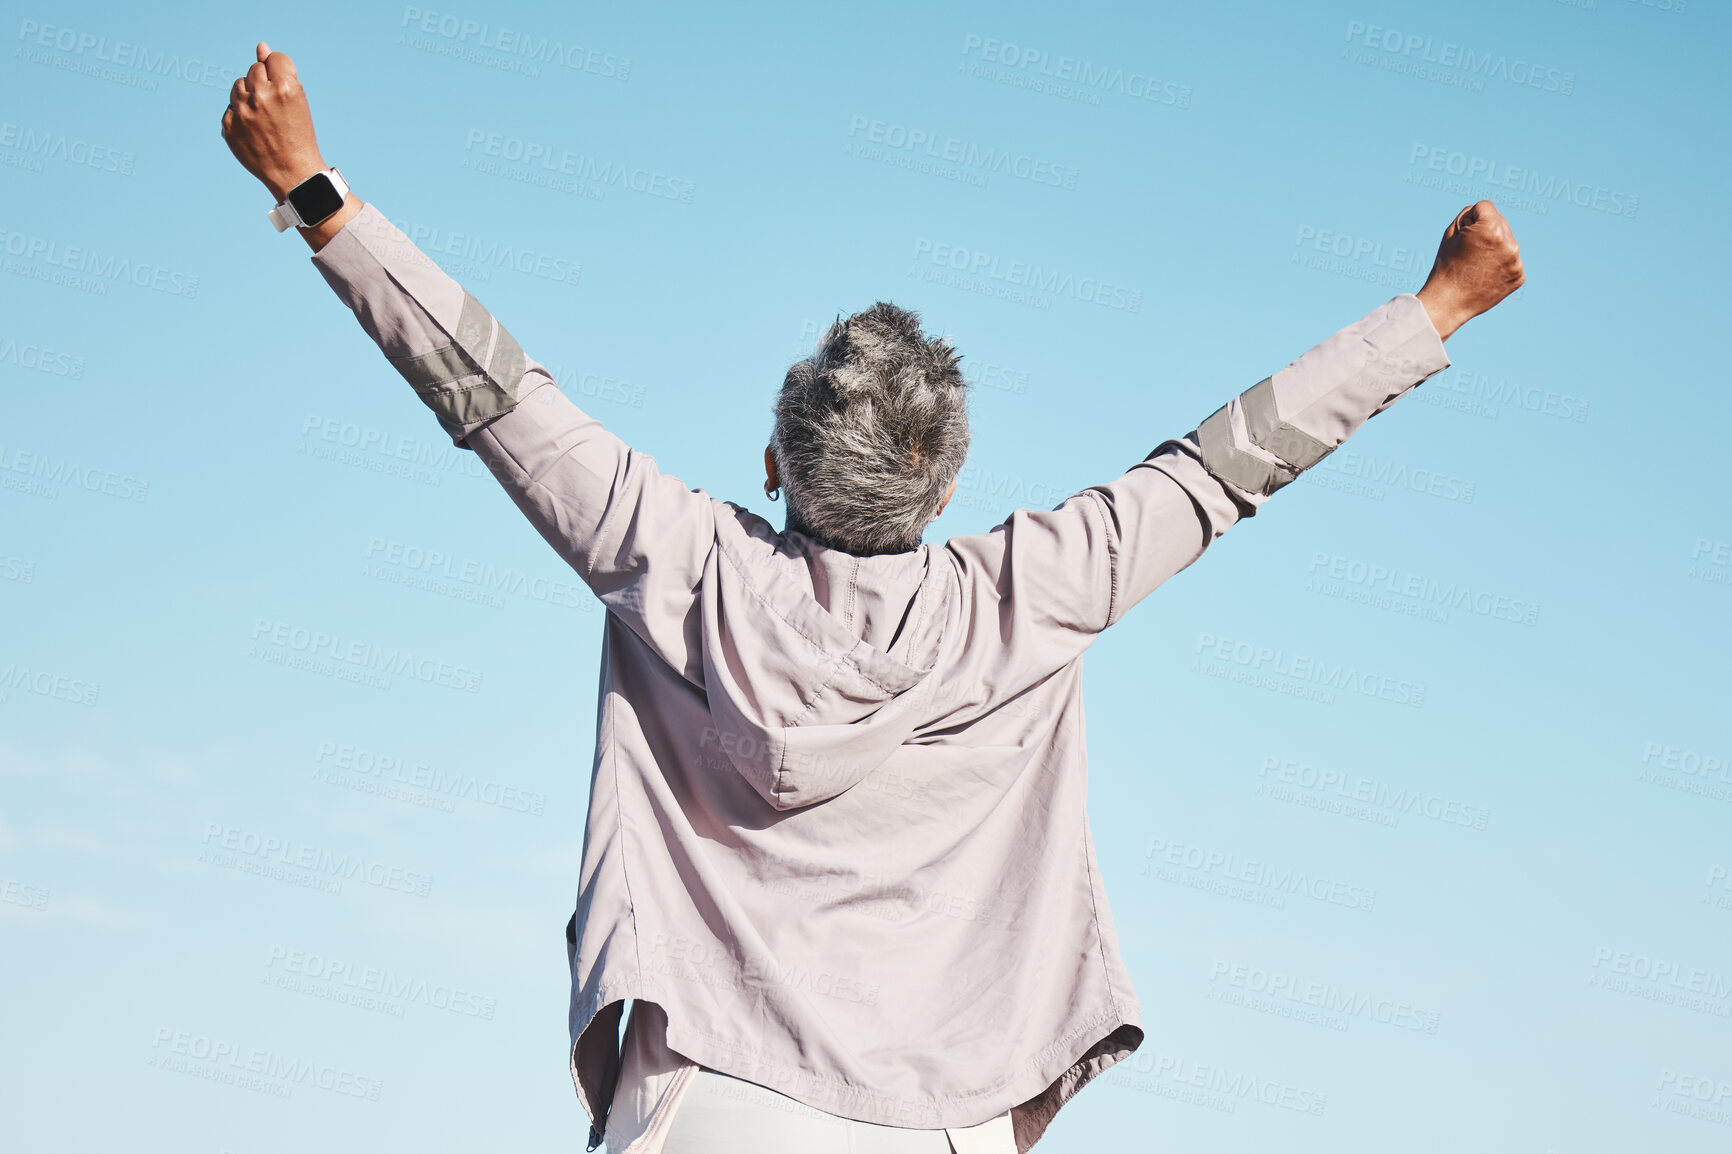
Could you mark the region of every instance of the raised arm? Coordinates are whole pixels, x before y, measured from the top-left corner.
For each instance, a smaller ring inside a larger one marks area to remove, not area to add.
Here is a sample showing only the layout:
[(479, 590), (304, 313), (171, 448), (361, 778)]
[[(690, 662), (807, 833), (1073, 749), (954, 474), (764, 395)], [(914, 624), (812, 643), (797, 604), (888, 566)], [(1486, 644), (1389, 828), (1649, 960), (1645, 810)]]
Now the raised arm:
[(1195, 561), (1214, 540), (1349, 438), (1360, 426), (1449, 363), (1442, 341), (1468, 320), (1494, 306), (1524, 282), (1519, 250), (1507, 223), (1488, 200), (1459, 212), (1444, 234), (1432, 272), (1418, 294), (1400, 294), (1229, 401), (1184, 437), (1169, 439), (1119, 477), (1076, 493), (1050, 512), (1019, 510), (989, 533), (954, 538), (947, 544), (976, 622), (994, 624), (973, 634), (1005, 650), (1002, 660), (1036, 677), (1067, 660), (1167, 579)]
[[(714, 501), (659, 470), (653, 458), (630, 448), (560, 392), (545, 368), (527, 356), (503, 325), (372, 206), (351, 195), (335, 215), (300, 232), (314, 250), (313, 263), (458, 447), (475, 451), (532, 524), (607, 605), (676, 669), (701, 684), (694, 592), (714, 540)], [(236, 157), (279, 199), (306, 176), (324, 169), (304, 94), (288, 57), (258, 45), (259, 61), (236, 84), (223, 119), (224, 135)]]
[[(1184, 438), (1167, 441), (1120, 479), (1089, 491), (1100, 495), (1119, 532), (1117, 590), (1108, 625), (1175, 573), (1188, 566), (1231, 525), (1254, 514), (1275, 493), (1340, 446), (1367, 421), (1450, 363), (1442, 343), (1464, 323), (1496, 305), (1525, 282), (1518, 247), (1509, 226), (1489, 200), (1460, 211), (1445, 230), (1431, 273), (1418, 294), (1402, 294), (1317, 345), (1294, 362), (1230, 400)], [(1151, 470), (1175, 484), (1138, 475)]]

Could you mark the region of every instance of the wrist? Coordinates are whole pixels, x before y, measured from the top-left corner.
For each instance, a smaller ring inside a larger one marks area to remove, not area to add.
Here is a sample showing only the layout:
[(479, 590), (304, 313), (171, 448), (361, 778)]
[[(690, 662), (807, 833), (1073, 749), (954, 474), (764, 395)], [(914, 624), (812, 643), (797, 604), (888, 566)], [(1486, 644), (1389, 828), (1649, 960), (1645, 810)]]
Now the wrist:
[(360, 212), (365, 204), (351, 191), (346, 197), (343, 206), (335, 213), (317, 225), (301, 227), (297, 230), (313, 252), (317, 253), (341, 232), (348, 222)]
[(1433, 326), (1442, 340), (1446, 340), (1474, 315), (1447, 294), (1438, 291), (1429, 283), (1415, 294), (1424, 307)]
[(270, 171), (260, 174), (261, 181), (279, 204), (285, 200), (289, 191), (312, 176), (328, 167), (320, 156), (315, 156), (273, 167)]

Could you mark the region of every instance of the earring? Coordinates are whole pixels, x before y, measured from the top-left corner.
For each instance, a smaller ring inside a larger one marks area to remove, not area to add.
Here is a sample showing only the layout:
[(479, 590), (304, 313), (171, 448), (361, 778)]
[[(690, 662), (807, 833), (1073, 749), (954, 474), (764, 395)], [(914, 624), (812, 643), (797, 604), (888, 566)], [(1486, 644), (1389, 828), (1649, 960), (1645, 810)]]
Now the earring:
[(780, 492), (780, 486), (773, 486), (766, 480), (764, 487), (766, 497), (773, 502), (779, 500)]

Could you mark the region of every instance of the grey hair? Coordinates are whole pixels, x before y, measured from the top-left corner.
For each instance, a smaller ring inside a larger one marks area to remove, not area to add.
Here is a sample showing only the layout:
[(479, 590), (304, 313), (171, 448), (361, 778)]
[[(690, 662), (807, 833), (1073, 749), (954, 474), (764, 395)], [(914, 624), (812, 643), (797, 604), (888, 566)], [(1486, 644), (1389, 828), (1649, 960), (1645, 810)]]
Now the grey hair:
[(958, 364), (960, 358), (945, 338), (926, 338), (916, 313), (883, 301), (846, 319), (838, 317), (810, 356), (790, 366), (774, 406), (775, 423), (770, 444), (787, 500), (787, 527), (844, 552), (862, 556), (915, 550), (965, 460), (970, 440), (966, 385)]

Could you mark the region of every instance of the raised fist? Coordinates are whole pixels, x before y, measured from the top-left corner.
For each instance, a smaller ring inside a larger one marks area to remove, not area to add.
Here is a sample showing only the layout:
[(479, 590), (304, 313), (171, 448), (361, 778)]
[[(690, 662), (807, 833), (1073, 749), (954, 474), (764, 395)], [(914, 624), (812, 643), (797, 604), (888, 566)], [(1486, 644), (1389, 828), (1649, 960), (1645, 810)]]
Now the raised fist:
[(309, 108), (292, 60), (283, 52), (273, 52), (261, 41), (256, 48), (258, 60), (231, 88), (230, 101), (222, 116), (222, 134), (232, 153), (246, 169), (259, 179), (279, 202), (297, 184), (326, 167), (317, 146)]
[(1492, 308), (1526, 282), (1519, 247), (1508, 223), (1490, 200), (1482, 200), (1462, 210), (1446, 229), (1430, 274), (1418, 294), (1440, 334), (1446, 338), (1468, 320)]

